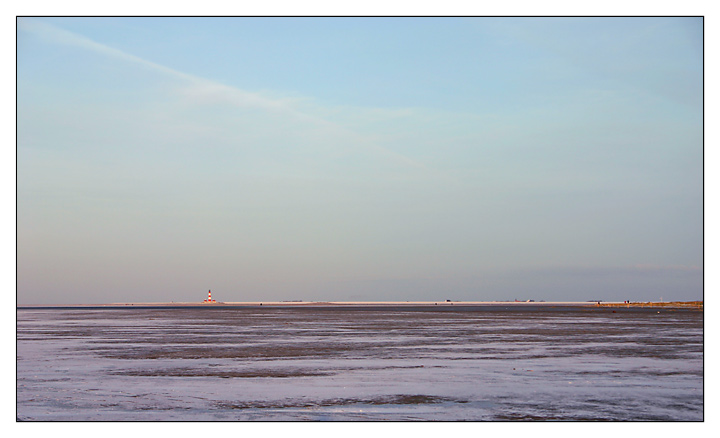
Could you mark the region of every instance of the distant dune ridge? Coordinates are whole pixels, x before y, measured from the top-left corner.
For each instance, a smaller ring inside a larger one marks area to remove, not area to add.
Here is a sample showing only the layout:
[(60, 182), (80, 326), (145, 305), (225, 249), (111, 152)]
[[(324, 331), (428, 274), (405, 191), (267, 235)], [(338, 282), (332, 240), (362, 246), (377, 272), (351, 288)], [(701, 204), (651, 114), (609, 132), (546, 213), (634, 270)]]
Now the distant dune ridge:
[(651, 307), (703, 309), (703, 301), (644, 302), (605, 302), (601, 301), (567, 302), (489, 301), (447, 301), (375, 301), (369, 302), (351, 301), (275, 301), (261, 302), (257, 301), (247, 302), (170, 302), (136, 303), (79, 304), (47, 305), (19, 305), (18, 308), (59, 307), (141, 307), (259, 307), (393, 307), (432, 307), (441, 306), (445, 307), (456, 306), (466, 307), (471, 306), (529, 306), (536, 307), (559, 306), (606, 307), (619, 307), (634, 308)]
[(696, 308), (703, 309), (704, 301), (689, 301), (685, 302), (675, 301), (670, 302), (641, 302), (619, 303), (605, 303), (601, 302), (599, 306), (604, 307), (668, 307), (673, 308), (677, 307), (684, 308)]

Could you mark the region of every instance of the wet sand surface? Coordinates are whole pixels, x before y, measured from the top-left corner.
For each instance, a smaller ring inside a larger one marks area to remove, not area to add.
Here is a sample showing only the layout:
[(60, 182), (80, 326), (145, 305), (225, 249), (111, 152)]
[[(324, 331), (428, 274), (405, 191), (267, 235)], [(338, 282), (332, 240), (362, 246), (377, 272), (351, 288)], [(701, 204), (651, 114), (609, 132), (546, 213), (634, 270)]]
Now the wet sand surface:
[(703, 311), (688, 309), (622, 308), (575, 306), (330, 306), (258, 307), (94, 308), (18, 309), (17, 414), (21, 420), (203, 421), (304, 420), (376, 421), (389, 420), (489, 421), (528, 420), (622, 420), (703, 421)]

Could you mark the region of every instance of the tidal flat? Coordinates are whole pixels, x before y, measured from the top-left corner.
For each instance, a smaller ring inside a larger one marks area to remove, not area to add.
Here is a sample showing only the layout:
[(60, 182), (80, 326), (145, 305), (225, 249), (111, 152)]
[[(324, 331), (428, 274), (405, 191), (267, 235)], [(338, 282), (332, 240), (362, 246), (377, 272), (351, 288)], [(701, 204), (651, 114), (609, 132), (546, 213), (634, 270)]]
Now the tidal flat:
[(696, 308), (554, 306), (448, 306), (283, 306), (134, 308), (18, 308), (17, 313), (17, 418), (24, 421), (530, 421), (702, 421), (704, 417), (703, 372), (703, 311)]

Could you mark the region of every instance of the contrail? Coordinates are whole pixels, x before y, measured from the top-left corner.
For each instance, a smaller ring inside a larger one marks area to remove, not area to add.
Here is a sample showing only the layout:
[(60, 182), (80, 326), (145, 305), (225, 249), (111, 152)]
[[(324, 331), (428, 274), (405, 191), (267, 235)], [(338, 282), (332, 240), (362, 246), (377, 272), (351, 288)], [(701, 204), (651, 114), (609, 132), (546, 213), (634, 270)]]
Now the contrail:
[(165, 74), (201, 85), (233, 93), (235, 97), (243, 97), (249, 103), (269, 109), (289, 109), (280, 102), (265, 98), (257, 94), (246, 92), (242, 90), (189, 74), (149, 61), (97, 42), (77, 34), (40, 21), (26, 19), (22, 19), (17, 22), (19, 28), (39, 36), (52, 43), (63, 44), (90, 50), (102, 55), (115, 58), (146, 67)]
[[(191, 82), (213, 92), (220, 92), (236, 104), (253, 106), (269, 110), (285, 113), (302, 120), (339, 131), (357, 138), (358, 134), (327, 120), (297, 110), (288, 105), (285, 101), (269, 99), (259, 94), (246, 91), (211, 80), (189, 74), (161, 65), (94, 41), (83, 36), (34, 19), (20, 18), (18, 22), (18, 28), (24, 31), (30, 32), (52, 43), (61, 44), (82, 48), (99, 54), (142, 66), (177, 78)], [(365, 149), (373, 153), (379, 154), (414, 168), (422, 169), (437, 174), (438, 172), (429, 168), (424, 164), (404, 155), (378, 145), (371, 141), (366, 140), (360, 142)]]

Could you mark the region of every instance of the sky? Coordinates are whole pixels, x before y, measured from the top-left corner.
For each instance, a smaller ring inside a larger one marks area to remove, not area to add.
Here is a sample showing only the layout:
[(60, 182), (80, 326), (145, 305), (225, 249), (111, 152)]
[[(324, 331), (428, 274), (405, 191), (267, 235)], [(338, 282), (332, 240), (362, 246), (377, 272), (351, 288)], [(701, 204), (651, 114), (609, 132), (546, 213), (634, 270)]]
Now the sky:
[(202, 301), (210, 288), (218, 301), (424, 301), (451, 300), (644, 301), (703, 299), (703, 18), (83, 18), (22, 17), (17, 19), (17, 303), (24, 304)]

